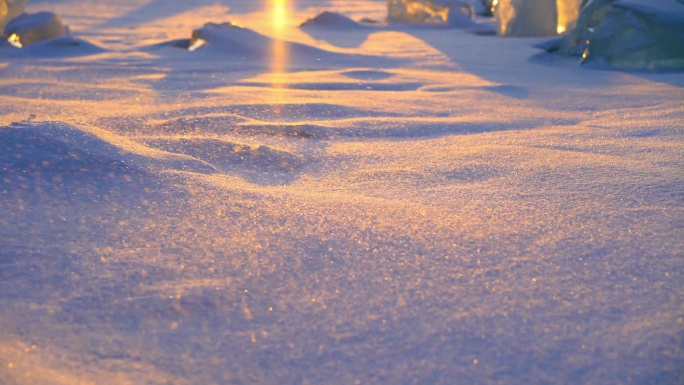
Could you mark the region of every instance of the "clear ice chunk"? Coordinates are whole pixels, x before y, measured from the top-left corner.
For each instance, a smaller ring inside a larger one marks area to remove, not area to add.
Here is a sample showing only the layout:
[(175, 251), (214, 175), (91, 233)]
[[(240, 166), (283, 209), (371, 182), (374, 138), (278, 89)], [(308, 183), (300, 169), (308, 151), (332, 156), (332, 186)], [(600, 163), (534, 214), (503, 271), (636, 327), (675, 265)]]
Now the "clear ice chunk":
[(388, 0), (388, 21), (392, 22), (414, 24), (427, 24), (456, 26), (461, 25), (471, 25), (475, 14), (475, 7), (467, 0)]
[(14, 46), (19, 47), (30, 45), (37, 42), (50, 39), (68, 34), (68, 31), (61, 21), (58, 15), (48, 12), (40, 12), (33, 14), (28, 14), (24, 13), (10, 21), (5, 28), (5, 33), (8, 37), (8, 41)]
[(558, 13), (557, 0), (499, 0), (495, 13), (498, 23), (498, 34), (504, 36), (531, 37), (553, 36), (557, 34), (558, 28)]
[(583, 0), (557, 0), (557, 10), (558, 14), (557, 29), (557, 33), (561, 34), (574, 28), (583, 2)]
[(28, 0), (0, 0), (0, 34), (7, 36), (4, 32), (6, 26), (8, 22), (15, 18), (24, 12), (25, 5)]
[(574, 28), (568, 30), (563, 37), (563, 41), (561, 47), (561, 53), (570, 56), (578, 56), (583, 54), (591, 37), (592, 33), (595, 29), (603, 20), (607, 12), (612, 7), (615, 0), (584, 0), (577, 20)]
[(605, 13), (600, 23), (594, 28), (582, 57), (582, 64), (594, 61), (602, 61), (616, 68), (638, 70), (664, 70), (684, 69), (684, 2), (680, 0), (618, 0), (613, 3)]

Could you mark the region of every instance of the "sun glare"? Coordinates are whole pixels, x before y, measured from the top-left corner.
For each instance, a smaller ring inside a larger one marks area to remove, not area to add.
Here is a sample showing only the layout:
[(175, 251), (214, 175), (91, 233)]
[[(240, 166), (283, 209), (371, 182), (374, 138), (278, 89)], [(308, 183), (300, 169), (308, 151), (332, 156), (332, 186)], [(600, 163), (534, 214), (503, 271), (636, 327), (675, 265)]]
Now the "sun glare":
[[(288, 46), (285, 40), (285, 35), (287, 27), (291, 17), (290, 12), (290, 6), (291, 0), (270, 0), (272, 38), (273, 36), (273, 44), (271, 56), (271, 71), (275, 74), (279, 74), (284, 72), (288, 58)], [(281, 84), (279, 79), (273, 82), (272, 87), (274, 91), (272, 97), (274, 103), (277, 104), (286, 102), (287, 95)]]
[(289, 12), (287, 8), (289, 0), (271, 0), (272, 18), (272, 25), (275, 32), (281, 32), (285, 29), (287, 22)]
[(271, 22), (272, 36), (274, 40), (271, 62), (272, 64), (272, 71), (278, 73), (283, 71), (287, 58), (287, 46), (284, 40), (285, 32), (290, 18), (289, 5), (290, 0), (270, 0), (271, 6)]

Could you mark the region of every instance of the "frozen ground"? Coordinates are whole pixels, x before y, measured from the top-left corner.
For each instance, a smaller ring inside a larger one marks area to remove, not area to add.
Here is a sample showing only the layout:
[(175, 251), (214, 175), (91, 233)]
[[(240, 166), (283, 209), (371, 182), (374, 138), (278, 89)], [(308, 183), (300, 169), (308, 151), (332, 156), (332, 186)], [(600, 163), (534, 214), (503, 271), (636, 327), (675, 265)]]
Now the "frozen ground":
[[(145, 1), (131, 0), (30, 0), (27, 11), (56, 11), (75, 36), (18, 50), (0, 46), (0, 384), (636, 384), (681, 385), (684, 381), (684, 74), (623, 72), (578, 67), (574, 59), (557, 58), (531, 47), (544, 40), (482, 36), (463, 30), (385, 27), (341, 22), (301, 29), (297, 25), (326, 9), (354, 18), (384, 19), (385, 1), (299, 0), (291, 4), (246, 0)], [(209, 29), (207, 43), (194, 52), (182, 50), (193, 29), (231, 20), (246, 29)]]

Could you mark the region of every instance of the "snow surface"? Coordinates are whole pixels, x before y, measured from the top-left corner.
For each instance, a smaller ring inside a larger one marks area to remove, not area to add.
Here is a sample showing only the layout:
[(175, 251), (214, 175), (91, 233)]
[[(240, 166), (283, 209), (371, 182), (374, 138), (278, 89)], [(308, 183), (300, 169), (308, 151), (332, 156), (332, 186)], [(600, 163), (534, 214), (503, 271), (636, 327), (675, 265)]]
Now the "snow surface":
[[(0, 384), (681, 384), (684, 380), (684, 76), (681, 72), (657, 73), (606, 71), (579, 67), (574, 59), (551, 55), (532, 47), (543, 39), (483, 36), (467, 31), (394, 26), (299, 28), (299, 24), (327, 10), (355, 19), (385, 20), (386, 1), (299, 0), (291, 3), (244, 0), (148, 1), (32, 0), (26, 12), (55, 11), (74, 34), (21, 49), (0, 45)], [(235, 22), (240, 28), (212, 30), (206, 44), (193, 52), (186, 50), (193, 31), (210, 23)]]

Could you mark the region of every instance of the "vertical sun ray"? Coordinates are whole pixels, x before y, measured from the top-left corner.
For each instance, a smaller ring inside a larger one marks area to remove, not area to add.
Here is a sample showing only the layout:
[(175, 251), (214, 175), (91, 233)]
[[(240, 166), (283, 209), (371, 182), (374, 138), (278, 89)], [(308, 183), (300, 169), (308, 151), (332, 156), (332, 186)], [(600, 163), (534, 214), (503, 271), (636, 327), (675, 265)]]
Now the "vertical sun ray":
[(271, 56), (271, 71), (275, 79), (272, 85), (274, 92), (273, 98), (275, 104), (280, 104), (286, 102), (285, 90), (280, 80), (280, 75), (284, 73), (288, 58), (287, 45), (285, 42), (284, 37), (290, 16), (289, 7), (290, 0), (270, 0), (272, 38), (273, 36), (273, 44)]

